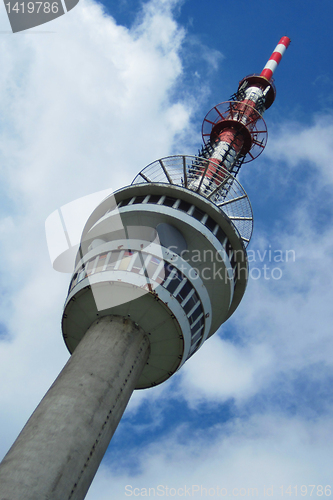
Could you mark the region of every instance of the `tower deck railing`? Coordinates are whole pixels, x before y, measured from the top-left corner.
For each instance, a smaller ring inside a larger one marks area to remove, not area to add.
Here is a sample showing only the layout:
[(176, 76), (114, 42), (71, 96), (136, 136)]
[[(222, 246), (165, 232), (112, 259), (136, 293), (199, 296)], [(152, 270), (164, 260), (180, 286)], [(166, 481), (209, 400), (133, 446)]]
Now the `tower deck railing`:
[(150, 164), (140, 171), (131, 184), (150, 183), (164, 183), (179, 186), (201, 195), (216, 206), (225, 214), (236, 229), (243, 241), (246, 247), (251, 239), (253, 228), (253, 214), (250, 201), (244, 189), (239, 182), (231, 173), (221, 166), (216, 169), (216, 164), (204, 158), (192, 156), (178, 155), (167, 157), (157, 160)]

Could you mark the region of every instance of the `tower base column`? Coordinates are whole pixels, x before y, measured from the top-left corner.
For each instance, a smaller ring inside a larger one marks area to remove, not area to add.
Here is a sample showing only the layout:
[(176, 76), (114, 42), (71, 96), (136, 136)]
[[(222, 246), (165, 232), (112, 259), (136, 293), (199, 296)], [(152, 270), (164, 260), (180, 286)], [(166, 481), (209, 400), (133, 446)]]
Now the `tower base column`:
[(62, 371), (36, 409), (0, 465), (0, 500), (82, 500), (85, 496), (130, 398), (147, 360), (149, 353), (149, 340), (144, 331), (130, 320), (117, 316), (106, 316), (94, 322), (88, 330)]

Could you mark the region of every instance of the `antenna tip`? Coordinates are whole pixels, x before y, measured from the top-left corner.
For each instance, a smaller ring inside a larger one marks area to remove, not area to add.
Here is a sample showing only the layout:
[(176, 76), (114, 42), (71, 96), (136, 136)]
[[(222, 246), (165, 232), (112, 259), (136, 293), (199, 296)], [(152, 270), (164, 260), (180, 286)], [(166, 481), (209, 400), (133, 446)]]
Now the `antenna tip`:
[(284, 36), (280, 39), (279, 44), (282, 44), (287, 48), (291, 42), (290, 38), (286, 36)]

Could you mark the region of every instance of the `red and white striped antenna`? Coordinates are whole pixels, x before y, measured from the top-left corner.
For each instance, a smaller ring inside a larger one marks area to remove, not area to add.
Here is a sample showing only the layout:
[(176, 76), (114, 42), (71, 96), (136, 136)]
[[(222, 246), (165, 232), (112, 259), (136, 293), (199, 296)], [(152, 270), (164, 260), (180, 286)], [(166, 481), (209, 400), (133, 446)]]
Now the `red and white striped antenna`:
[[(261, 73), (247, 76), (240, 81), (237, 92), (232, 96), (230, 101), (220, 103), (213, 107), (204, 118), (202, 129), (202, 134), (204, 145), (194, 160), (181, 159), (181, 167), (179, 171), (179, 159), (164, 159), (149, 165), (139, 173), (134, 182), (139, 184), (143, 179), (147, 182), (160, 182), (156, 179), (166, 178), (170, 184), (178, 184), (207, 198), (225, 211), (228, 206), (231, 210), (231, 220), (236, 224), (240, 223), (237, 228), (244, 242), (248, 244), (252, 230), (252, 214), (245, 210), (234, 215), (232, 203), (245, 200), (244, 194), (240, 194), (229, 199), (232, 190), (235, 186), (235, 178), (243, 164), (250, 162), (259, 156), (265, 148), (267, 140), (267, 128), (262, 115), (273, 104), (276, 94), (273, 78), (273, 74), (290, 43), (290, 39), (283, 35)], [(175, 172), (179, 174), (178, 179)]]
[(283, 55), (290, 44), (290, 40), (287, 36), (283, 36), (280, 40), (266, 64), (260, 75), (264, 77), (269, 81), (271, 80), (274, 72), (281, 60)]

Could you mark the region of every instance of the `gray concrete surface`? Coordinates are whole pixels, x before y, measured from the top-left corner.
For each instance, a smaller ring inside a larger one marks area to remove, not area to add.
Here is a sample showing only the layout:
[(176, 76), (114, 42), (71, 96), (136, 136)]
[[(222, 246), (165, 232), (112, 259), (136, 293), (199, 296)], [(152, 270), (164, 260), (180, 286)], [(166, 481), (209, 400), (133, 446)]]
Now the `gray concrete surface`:
[(145, 332), (130, 320), (117, 316), (106, 316), (93, 323), (60, 374), (34, 412), (0, 465), (0, 500), (80, 500), (84, 498), (102, 459), (112, 436), (120, 420), (149, 355), (149, 340)]

